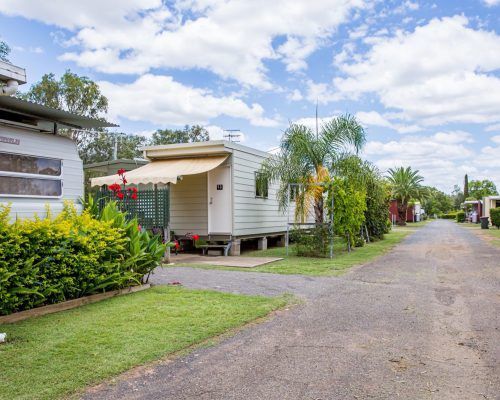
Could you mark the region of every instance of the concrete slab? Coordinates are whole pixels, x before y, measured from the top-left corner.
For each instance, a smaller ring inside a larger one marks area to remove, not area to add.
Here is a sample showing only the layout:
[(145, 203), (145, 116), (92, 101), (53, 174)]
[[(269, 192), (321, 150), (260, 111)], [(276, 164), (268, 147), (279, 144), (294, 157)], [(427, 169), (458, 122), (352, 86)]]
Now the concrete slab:
[(204, 256), (193, 254), (181, 254), (175, 255), (174, 253), (171, 257), (171, 261), (173, 264), (194, 265), (209, 265), (233, 267), (251, 268), (281, 260), (284, 258), (270, 257), (253, 257), (231, 256), (223, 257), (225, 256)]

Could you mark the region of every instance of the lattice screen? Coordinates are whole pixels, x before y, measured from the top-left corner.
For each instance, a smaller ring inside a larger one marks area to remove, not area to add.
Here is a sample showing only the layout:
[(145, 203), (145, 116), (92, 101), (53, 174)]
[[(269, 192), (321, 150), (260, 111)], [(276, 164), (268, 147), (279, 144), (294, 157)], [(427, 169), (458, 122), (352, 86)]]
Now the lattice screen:
[[(163, 188), (159, 189), (143, 189), (139, 190), (137, 200), (126, 198), (117, 202), (123, 210), (126, 211), (129, 218), (137, 217), (140, 224), (144, 229), (163, 228), (168, 227), (169, 217), (169, 192), (168, 188)], [(98, 198), (99, 209), (101, 210), (110, 199), (115, 199), (114, 194), (106, 188), (102, 188), (97, 194)]]

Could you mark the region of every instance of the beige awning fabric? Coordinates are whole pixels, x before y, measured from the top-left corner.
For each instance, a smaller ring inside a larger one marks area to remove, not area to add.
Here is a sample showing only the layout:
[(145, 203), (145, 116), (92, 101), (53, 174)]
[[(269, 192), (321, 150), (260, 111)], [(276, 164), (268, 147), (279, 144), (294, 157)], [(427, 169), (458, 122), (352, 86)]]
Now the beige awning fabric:
[[(198, 158), (185, 158), (161, 160), (154, 161), (134, 170), (126, 172), (125, 176), (128, 184), (158, 184), (177, 183), (178, 176), (198, 174), (209, 171), (215, 168), (224, 162), (228, 156), (217, 156)], [(91, 186), (97, 186), (110, 185), (116, 183), (122, 183), (120, 178), (117, 174), (108, 176), (93, 178), (91, 180)]]

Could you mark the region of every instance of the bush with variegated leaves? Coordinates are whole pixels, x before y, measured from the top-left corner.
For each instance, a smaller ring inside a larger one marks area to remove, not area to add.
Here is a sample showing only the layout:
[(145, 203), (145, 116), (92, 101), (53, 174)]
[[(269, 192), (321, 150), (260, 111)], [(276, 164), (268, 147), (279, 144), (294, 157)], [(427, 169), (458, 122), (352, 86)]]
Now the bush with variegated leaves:
[(46, 217), (9, 222), (9, 208), (4, 206), (0, 210), (0, 315), (28, 309), (42, 305), (51, 304), (92, 294), (139, 284), (161, 260), (165, 247), (156, 237), (152, 237), (146, 232), (140, 232), (136, 220), (127, 221), (123, 213), (118, 210), (115, 203), (109, 203), (97, 219), (89, 209), (78, 215), (73, 205), (66, 204), (63, 211), (53, 219), (49, 212)]

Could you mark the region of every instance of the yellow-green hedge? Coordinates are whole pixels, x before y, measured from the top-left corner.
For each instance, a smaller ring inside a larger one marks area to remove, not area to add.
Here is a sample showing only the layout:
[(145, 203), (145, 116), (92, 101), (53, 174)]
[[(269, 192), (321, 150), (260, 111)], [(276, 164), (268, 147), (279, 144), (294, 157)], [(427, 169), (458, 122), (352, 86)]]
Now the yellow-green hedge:
[(0, 207), (0, 316), (42, 305), (55, 303), (103, 291), (116, 289), (140, 283), (143, 276), (151, 271), (159, 262), (163, 253), (164, 246), (145, 232), (138, 232), (137, 221), (126, 221), (123, 214), (118, 211), (115, 204), (111, 203), (97, 219), (88, 210), (79, 215), (73, 206), (66, 205), (62, 213), (55, 218), (51, 217), (21, 220), (10, 224), (8, 219), (9, 207)]

